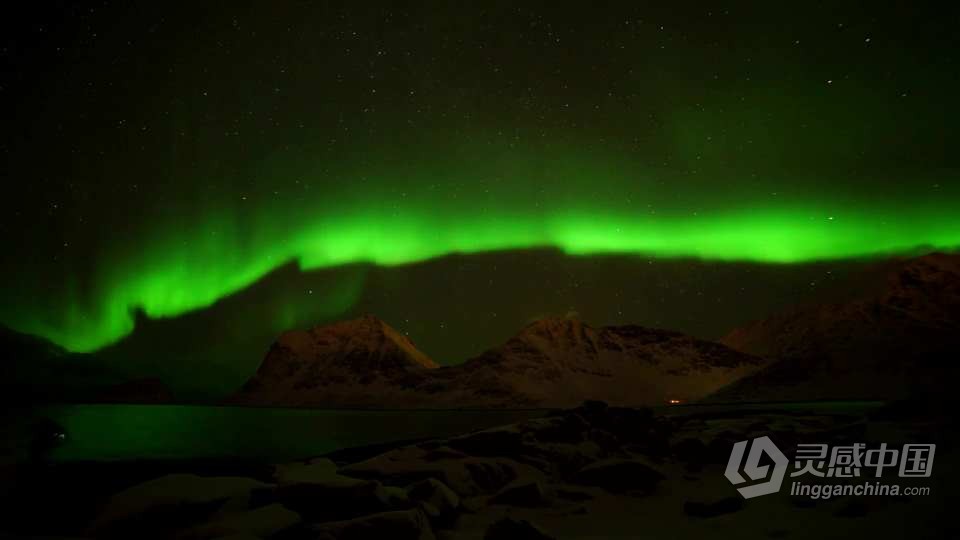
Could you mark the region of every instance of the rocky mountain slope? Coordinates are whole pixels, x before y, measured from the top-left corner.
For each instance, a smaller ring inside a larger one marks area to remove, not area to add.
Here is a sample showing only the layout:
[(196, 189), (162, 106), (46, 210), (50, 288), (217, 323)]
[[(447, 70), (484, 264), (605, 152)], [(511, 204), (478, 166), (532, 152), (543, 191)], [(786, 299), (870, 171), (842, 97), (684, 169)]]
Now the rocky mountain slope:
[(385, 404), (408, 404), (416, 397), (408, 395), (411, 389), (426, 382), (429, 372), (438, 368), (434, 362), (416, 348), (408, 338), (374, 316), (366, 316), (304, 331), (298, 330), (286, 332), (273, 345), (256, 373), (230, 401), (241, 404), (298, 406), (308, 405), (371, 406), (381, 401)]
[(636, 326), (625, 326), (594, 328), (576, 319), (554, 318), (533, 322), (504, 344), (440, 375), (438, 385), (457, 402), (478, 404), (487, 406), (526, 405), (572, 406), (588, 398), (624, 405), (663, 404), (669, 400), (690, 401), (758, 369), (761, 364), (758, 358), (738, 353), (718, 344), (692, 338), (679, 333)]
[(253, 405), (393, 407), (520, 407), (573, 405), (592, 398), (625, 405), (659, 404), (671, 399), (683, 401), (697, 399), (761, 367), (761, 359), (731, 350), (724, 346), (672, 332), (632, 326), (594, 328), (573, 318), (554, 318), (535, 321), (501, 346), (457, 366), (438, 367), (406, 338), (381, 320), (370, 316), (304, 331), (287, 332), (276, 342), (257, 372), (230, 402)]
[(769, 366), (717, 393), (713, 400), (892, 399), (951, 392), (947, 386), (957, 375), (956, 354), (960, 347), (960, 255), (935, 253), (918, 258), (888, 263), (885, 268), (885, 278), (880, 286), (856, 299), (843, 302), (801, 308), (756, 322), (731, 332), (721, 342), (735, 349), (772, 360)]

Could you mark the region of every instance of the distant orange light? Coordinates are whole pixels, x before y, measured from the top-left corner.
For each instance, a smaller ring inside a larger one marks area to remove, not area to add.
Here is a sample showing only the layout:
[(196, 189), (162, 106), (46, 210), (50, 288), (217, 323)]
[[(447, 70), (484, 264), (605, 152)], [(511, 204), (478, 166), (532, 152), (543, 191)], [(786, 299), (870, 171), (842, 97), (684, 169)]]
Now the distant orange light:
[(683, 401), (676, 399), (669, 399), (668, 402), (669, 404), (674, 405), (679, 404)]

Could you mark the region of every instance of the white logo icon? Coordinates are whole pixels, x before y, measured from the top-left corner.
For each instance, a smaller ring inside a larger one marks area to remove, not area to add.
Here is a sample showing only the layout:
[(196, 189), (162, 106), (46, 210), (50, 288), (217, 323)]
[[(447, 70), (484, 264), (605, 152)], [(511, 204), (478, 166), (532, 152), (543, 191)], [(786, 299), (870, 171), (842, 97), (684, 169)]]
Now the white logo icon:
[[(728, 462), (724, 475), (734, 486), (749, 482), (740, 473), (741, 464), (743, 464), (742, 470), (751, 481), (756, 482), (760, 480), (764, 481), (738, 488), (741, 495), (746, 499), (779, 492), (788, 466), (789, 460), (776, 446), (768, 436), (762, 436), (749, 441), (740, 441), (735, 444)], [(765, 452), (774, 462), (772, 473), (769, 465), (760, 465), (760, 459)], [(748, 443), (752, 443), (744, 465), (743, 459)]]

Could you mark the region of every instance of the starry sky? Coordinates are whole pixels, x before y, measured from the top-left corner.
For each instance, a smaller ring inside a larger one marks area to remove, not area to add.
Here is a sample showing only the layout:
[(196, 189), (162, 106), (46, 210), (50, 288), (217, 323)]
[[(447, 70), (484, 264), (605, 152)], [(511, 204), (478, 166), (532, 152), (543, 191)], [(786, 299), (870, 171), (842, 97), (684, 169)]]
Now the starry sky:
[[(130, 339), (136, 329), (208, 311), (266, 281), (279, 288), (267, 311), (231, 332), (258, 336), (366, 310), (391, 313), (392, 323), (447, 355), (462, 355), (480, 346), (464, 337), (473, 328), (524, 321), (556, 308), (587, 311), (605, 321), (633, 316), (641, 323), (679, 323), (694, 316), (656, 318), (656, 301), (623, 316), (621, 298), (654, 298), (656, 287), (706, 291), (714, 301), (746, 278), (691, 277), (690, 268), (783, 266), (753, 288), (746, 305), (778, 303), (823, 276), (821, 264), (840, 265), (867, 257), (960, 245), (960, 184), (957, 180), (958, 12), (930, 3), (828, 2), (728, 4), (623, 2), (586, 6), (553, 2), (425, 3), (253, 2), (207, 3), (40, 2), (11, 11), (0, 24), (0, 99), (4, 128), (0, 139), (5, 195), (0, 202), (3, 284), (0, 323), (79, 352), (104, 350)], [(490, 288), (512, 291), (520, 281), (545, 290), (520, 303), (486, 306)], [(709, 333), (758, 310), (731, 315), (728, 306), (680, 329)], [(629, 281), (638, 266), (663, 263), (657, 279)], [(454, 329), (435, 323), (472, 310), (485, 313)], [(430, 280), (408, 280), (411, 266), (435, 261)], [(389, 299), (400, 294), (417, 307), (405, 309)], [(568, 292), (593, 282), (582, 298)]]

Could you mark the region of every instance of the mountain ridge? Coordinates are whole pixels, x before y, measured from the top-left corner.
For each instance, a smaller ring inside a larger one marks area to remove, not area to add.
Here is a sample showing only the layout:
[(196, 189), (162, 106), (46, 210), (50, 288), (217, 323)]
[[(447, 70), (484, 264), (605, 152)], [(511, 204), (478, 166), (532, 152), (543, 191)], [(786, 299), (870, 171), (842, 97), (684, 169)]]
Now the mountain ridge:
[[(439, 406), (448, 407), (561, 406), (577, 404), (587, 399), (600, 399), (614, 403), (651, 405), (672, 399), (693, 400), (761, 366), (761, 359), (733, 351), (723, 346), (670, 331), (650, 329), (632, 325), (595, 328), (573, 317), (551, 317), (531, 322), (503, 344), (455, 366), (439, 367), (389, 324), (370, 316), (303, 331), (286, 332), (274, 345), (255, 375), (228, 402), (249, 405), (329, 406)], [(391, 348), (392, 368), (385, 370), (367, 360), (382, 357), (377, 340), (342, 338), (343, 332), (379, 327), (384, 335), (391, 336), (404, 347)], [(309, 340), (309, 336), (341, 336), (340, 341)]]
[(766, 358), (770, 363), (763, 369), (717, 392), (710, 400), (823, 399), (896, 399), (931, 393), (947, 393), (946, 382), (957, 374), (957, 368), (950, 359), (960, 347), (960, 254), (932, 253), (921, 257), (888, 263), (883, 284), (876, 290), (849, 301), (796, 308), (737, 328), (721, 339), (721, 343), (740, 351)]

